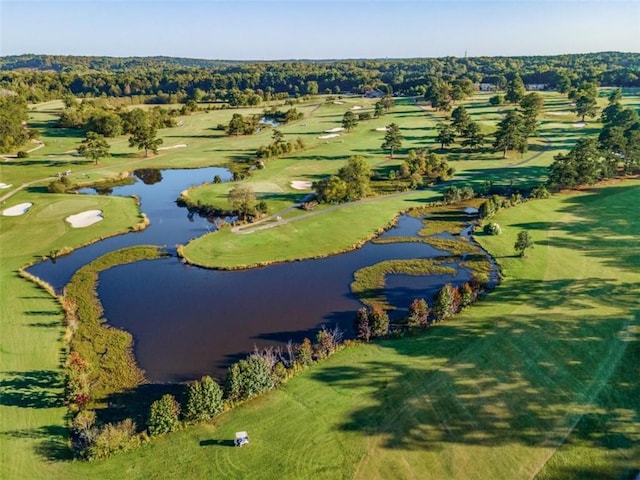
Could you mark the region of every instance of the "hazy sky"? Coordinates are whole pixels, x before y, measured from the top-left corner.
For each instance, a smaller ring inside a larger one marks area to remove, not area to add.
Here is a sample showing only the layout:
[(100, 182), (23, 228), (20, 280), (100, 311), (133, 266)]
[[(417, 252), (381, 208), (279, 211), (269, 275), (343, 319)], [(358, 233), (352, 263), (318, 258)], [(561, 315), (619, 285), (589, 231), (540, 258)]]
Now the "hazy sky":
[(610, 51), (640, 52), (640, 0), (562, 0), (442, 1), (312, 0), (200, 1), (152, 0), (0, 0), (0, 55), (28, 53), (121, 56), (161, 55), (216, 59), (358, 58), (463, 56), (498, 55), (532, 55)]

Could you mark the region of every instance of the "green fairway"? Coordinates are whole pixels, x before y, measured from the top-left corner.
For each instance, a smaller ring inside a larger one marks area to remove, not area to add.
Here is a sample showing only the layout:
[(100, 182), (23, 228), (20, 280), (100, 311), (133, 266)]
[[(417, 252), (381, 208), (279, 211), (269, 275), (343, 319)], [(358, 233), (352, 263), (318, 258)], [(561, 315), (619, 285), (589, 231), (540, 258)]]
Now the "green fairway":
[[(454, 319), (430, 329), (425, 335), (351, 347), (301, 374), (276, 391), (253, 400), (209, 423), (159, 438), (133, 452), (91, 463), (69, 461), (60, 365), (64, 328), (60, 306), (45, 291), (18, 277), (17, 269), (56, 250), (82, 245), (127, 230), (141, 219), (131, 198), (47, 194), (44, 187), (57, 172), (71, 169), (73, 180), (103, 178), (142, 167), (196, 167), (246, 159), (272, 138), (269, 130), (250, 137), (229, 137), (214, 127), (229, 120), (234, 110), (219, 110), (182, 117), (182, 126), (160, 131), (165, 147), (186, 144), (148, 159), (129, 147), (125, 136), (110, 140), (113, 155), (95, 167), (70, 153), (81, 139), (74, 132), (52, 128), (59, 101), (36, 106), (30, 114), (43, 132), (44, 147), (23, 160), (0, 161), (0, 181), (16, 185), (37, 182), (4, 201), (2, 209), (27, 201), (35, 204), (23, 217), (0, 217), (0, 339), (0, 479), (63, 478), (330, 478), (627, 478), (638, 468), (640, 429), (638, 414), (640, 349), (638, 223), (633, 213), (640, 198), (640, 180), (630, 180), (573, 194), (529, 202), (501, 212), (495, 217), (504, 234), (477, 238), (497, 260), (506, 280), (483, 300)], [(383, 134), (374, 129), (396, 121), (406, 137), (399, 159), (412, 147), (436, 148), (434, 127), (441, 114), (426, 111), (407, 98), (381, 119), (362, 122), (354, 130), (326, 143), (316, 137), (339, 124), (345, 110), (354, 105), (372, 106), (373, 101), (354, 97), (345, 106), (315, 101), (295, 106), (308, 116), (281, 129), (288, 139), (303, 137), (308, 149), (271, 161), (248, 180), (273, 214), (300, 201), (306, 192), (291, 189), (291, 180), (315, 180), (338, 169), (350, 155), (363, 154), (374, 169), (400, 163), (379, 149)], [(441, 187), (332, 207), (320, 207), (308, 215), (300, 209), (283, 215), (300, 218), (270, 229), (242, 235), (225, 230), (191, 242), (184, 250), (193, 263), (229, 268), (326, 255), (353, 248), (391, 222), (398, 212), (439, 198)], [(554, 154), (568, 150), (579, 137), (596, 133), (597, 121), (578, 129), (565, 96), (545, 92), (546, 105), (538, 138), (524, 155), (449, 150), (458, 174), (453, 183), (480, 187), (488, 179), (500, 184), (532, 185), (543, 181)], [(472, 115), (489, 133), (501, 115), (487, 104), (489, 96), (480, 94), (466, 102)], [(104, 220), (88, 228), (72, 229), (63, 218), (89, 209), (102, 209)], [(230, 183), (193, 189), (190, 194), (206, 203), (224, 204)], [(520, 230), (528, 230), (536, 245), (527, 258), (514, 257), (513, 243)], [(249, 430), (251, 445), (243, 450), (230, 447), (235, 430)], [(257, 108), (238, 110), (243, 114), (262, 112)], [(637, 96), (624, 99), (633, 105)]]

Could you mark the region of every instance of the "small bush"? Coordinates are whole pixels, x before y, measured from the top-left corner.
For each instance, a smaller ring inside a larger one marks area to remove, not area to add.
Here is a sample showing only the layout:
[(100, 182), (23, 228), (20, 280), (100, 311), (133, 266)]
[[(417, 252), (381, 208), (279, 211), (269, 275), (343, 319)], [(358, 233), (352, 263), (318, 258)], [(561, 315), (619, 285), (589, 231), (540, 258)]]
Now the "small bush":
[(141, 439), (136, 433), (136, 427), (131, 419), (126, 419), (121, 422), (114, 424), (107, 424), (100, 428), (92, 429), (88, 437), (88, 445), (82, 455), (91, 460), (108, 458), (116, 453), (130, 450), (136, 447), (140, 444)]
[(501, 228), (498, 223), (493, 222), (486, 224), (483, 229), (483, 232), (488, 235), (500, 235), (502, 232)]
[(180, 407), (173, 395), (166, 394), (159, 400), (152, 403), (150, 410), (149, 418), (147, 424), (150, 435), (156, 435), (164, 433), (168, 433), (177, 429), (180, 423), (179, 420)]
[(27, 151), (21, 150), (19, 151), (18, 151), (16, 156), (21, 159), (28, 158), (29, 158), (29, 154)]
[(530, 196), (535, 199), (544, 199), (549, 198), (550, 194), (547, 188), (543, 185), (540, 185), (533, 188), (530, 193)]
[(223, 403), (222, 399), (223, 393), (219, 385), (210, 376), (205, 376), (199, 381), (195, 381), (189, 384), (187, 394), (187, 402), (185, 410), (185, 416), (188, 421), (204, 421), (209, 420), (222, 411), (223, 407)]
[(250, 355), (247, 359), (241, 360), (229, 367), (225, 384), (225, 394), (228, 399), (235, 401), (245, 400), (258, 395), (263, 392), (274, 388), (275, 384), (272, 374), (272, 367), (265, 358), (253, 355)]

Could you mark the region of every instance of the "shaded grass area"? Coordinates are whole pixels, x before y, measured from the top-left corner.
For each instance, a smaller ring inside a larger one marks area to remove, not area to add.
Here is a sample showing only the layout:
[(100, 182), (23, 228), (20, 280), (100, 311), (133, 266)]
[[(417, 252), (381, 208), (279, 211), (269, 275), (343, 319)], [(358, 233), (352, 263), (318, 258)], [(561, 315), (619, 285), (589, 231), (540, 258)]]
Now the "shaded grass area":
[(446, 258), (442, 259), (423, 259), (401, 260), (391, 260), (385, 261), (357, 270), (354, 274), (354, 282), (352, 282), (350, 287), (352, 292), (365, 304), (371, 307), (377, 305), (387, 310), (393, 308), (387, 301), (384, 289), (386, 276), (396, 274), (412, 275), (416, 276), (425, 275), (455, 275), (456, 271), (455, 267), (444, 265), (443, 264), (452, 262), (453, 258)]

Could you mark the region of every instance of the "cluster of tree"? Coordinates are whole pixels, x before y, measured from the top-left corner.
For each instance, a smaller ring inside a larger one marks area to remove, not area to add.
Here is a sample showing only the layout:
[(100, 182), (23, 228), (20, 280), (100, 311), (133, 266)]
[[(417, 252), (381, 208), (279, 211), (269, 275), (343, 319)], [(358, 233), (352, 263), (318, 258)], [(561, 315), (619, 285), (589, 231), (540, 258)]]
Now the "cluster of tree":
[(356, 338), (368, 342), (372, 338), (383, 337), (387, 335), (389, 331), (389, 316), (380, 306), (376, 305), (372, 307), (363, 307), (358, 310), (354, 323), (354, 330), (356, 333)]
[(314, 187), (317, 200), (322, 203), (337, 203), (358, 200), (364, 198), (369, 194), (370, 190), (371, 169), (365, 159), (361, 156), (353, 156), (348, 159), (347, 164), (340, 169), (337, 174), (314, 183)]
[(0, 152), (9, 152), (22, 146), (28, 139), (33, 137), (34, 133), (25, 126), (28, 119), (27, 112), (27, 102), (21, 96), (9, 94), (4, 94), (0, 93)]
[(474, 198), (476, 194), (472, 187), (466, 186), (460, 188), (454, 185), (452, 185), (445, 190), (443, 194), (443, 203), (448, 204), (456, 203)]
[(253, 135), (257, 130), (260, 118), (258, 115), (254, 115), (244, 116), (238, 113), (234, 113), (229, 123), (225, 128), (227, 134), (236, 136), (243, 135)]
[[(268, 347), (261, 350), (256, 349), (247, 357), (229, 366), (223, 388), (208, 375), (187, 385), (181, 403), (173, 394), (166, 394), (151, 404), (144, 428), (141, 432), (131, 418), (115, 423), (100, 423), (94, 410), (87, 408), (88, 401), (76, 405), (71, 431), (73, 451), (77, 457), (90, 460), (106, 458), (117, 453), (130, 450), (147, 441), (149, 437), (165, 434), (179, 429), (186, 425), (209, 421), (221, 413), (224, 409), (273, 389), (294, 375), (320, 360), (327, 358), (343, 346), (343, 332), (337, 327), (330, 329), (323, 326), (318, 330), (314, 344), (306, 337), (301, 344), (288, 343), (286, 347)], [(82, 385), (76, 396), (83, 396)], [(75, 368), (82, 372), (82, 366)]]
[(618, 90), (614, 90), (609, 97), (609, 103), (602, 113), (602, 119), (603, 127), (599, 135), (598, 140), (601, 149), (605, 151), (609, 158), (618, 158), (622, 165), (622, 172), (628, 174), (640, 166), (640, 118), (636, 109), (622, 107), (620, 102), (622, 93)]
[(504, 118), (499, 122), (498, 126), (493, 144), (493, 148), (497, 151), (502, 151), (505, 159), (509, 150), (515, 150), (523, 154), (528, 148), (528, 138), (537, 134), (537, 119), (544, 105), (544, 99), (540, 94), (533, 92), (521, 97), (519, 101), (519, 109), (507, 112)]
[(580, 117), (582, 122), (584, 122), (586, 116), (593, 118), (597, 115), (597, 107), (598, 85), (593, 82), (584, 82), (577, 88), (572, 88), (568, 93), (568, 98), (574, 100), (575, 104), (574, 111)]
[(479, 124), (473, 121), (470, 115), (464, 106), (458, 106), (451, 114), (451, 123), (440, 122), (436, 127), (438, 131), (435, 140), (441, 145), (441, 149), (452, 144), (456, 141), (456, 136), (461, 137), (460, 143), (464, 147), (469, 147), (475, 149), (482, 147), (485, 142), (485, 136), (481, 131)]
[[(511, 90), (507, 92), (508, 100), (519, 104), (518, 110), (509, 111), (498, 124), (493, 147), (497, 150), (502, 150), (505, 157), (508, 150), (515, 149), (521, 153), (527, 150), (527, 138), (536, 134), (537, 119), (543, 108), (544, 100), (540, 94), (534, 92), (527, 94), (519, 77), (515, 77), (514, 81), (510, 82)], [(464, 147), (468, 147), (474, 150), (480, 148), (485, 144), (486, 136), (482, 132), (478, 123), (474, 122), (465, 107), (460, 105), (451, 114), (451, 123), (442, 122), (436, 126), (438, 133), (435, 139), (441, 146), (442, 150), (456, 141), (457, 136), (461, 137), (460, 143)]]
[(640, 166), (640, 118), (635, 110), (623, 107), (620, 103), (620, 92), (614, 91), (609, 98), (609, 104), (604, 110), (602, 116), (603, 127), (597, 139), (587, 138), (578, 140), (572, 150), (566, 154), (559, 154), (554, 157), (554, 161), (549, 167), (548, 184), (554, 188), (572, 188), (582, 185), (591, 185), (601, 180), (632, 172)]
[(382, 116), (393, 108), (394, 104), (393, 98), (389, 95), (384, 95), (379, 101), (375, 103), (374, 108), (374, 112), (373, 117), (378, 118)]
[(389, 179), (394, 181), (401, 180), (408, 181), (408, 188), (413, 189), (419, 188), (426, 184), (430, 184), (446, 180), (454, 175), (455, 169), (449, 165), (445, 158), (434, 153), (430, 153), (425, 149), (411, 149), (398, 170), (391, 170), (389, 173)]
[[(429, 306), (426, 300), (421, 298), (414, 299), (408, 309), (408, 316), (397, 326), (401, 328), (404, 326), (410, 329), (425, 328), (432, 324), (449, 318), (476, 301), (483, 290), (483, 286), (474, 279), (457, 287), (449, 283), (443, 286), (433, 300), (433, 305)], [(367, 342), (374, 338), (386, 336), (390, 330), (390, 324), (388, 315), (380, 306), (375, 305), (369, 308), (365, 307), (358, 310), (354, 323), (354, 329), (357, 338)]]
[(65, 102), (67, 106), (60, 116), (57, 126), (65, 128), (75, 128), (94, 132), (107, 137), (113, 137), (123, 134), (131, 134), (143, 123), (150, 124), (154, 129), (176, 127), (175, 117), (180, 113), (175, 110), (170, 110), (159, 107), (155, 107), (149, 110), (145, 110), (138, 108), (130, 110), (120, 108), (111, 108), (107, 106), (98, 106), (95, 102), (90, 100), (79, 103), (67, 95)]
[(426, 90), (424, 96), (425, 100), (429, 101), (434, 109), (445, 112), (451, 111), (453, 104), (458, 101), (463, 100), (473, 95), (475, 88), (473, 81), (468, 78), (461, 78), (450, 81), (446, 81), (440, 78), (435, 77), (430, 79), (426, 86)]
[(237, 62), (172, 58), (165, 57), (123, 58), (26, 55), (0, 57), (0, 87), (15, 91), (31, 102), (60, 98), (65, 93), (89, 97), (109, 96), (156, 95), (170, 102), (184, 101), (189, 98), (207, 101), (222, 100), (234, 105), (256, 105), (260, 102), (288, 96), (314, 95), (320, 93), (365, 92), (376, 89), (387, 93), (396, 92), (427, 97), (441, 108), (446, 108), (447, 100), (454, 101), (472, 84), (489, 83), (502, 91), (517, 74), (525, 84), (544, 84), (549, 88), (566, 92), (585, 81), (597, 81), (601, 86), (640, 87), (640, 53), (603, 52), (602, 53), (549, 56), (399, 59), (266, 62)]
[(267, 207), (266, 202), (257, 200), (254, 190), (250, 185), (238, 185), (229, 191), (227, 198), (232, 208), (233, 212), (238, 214), (244, 222), (245, 222), (254, 217), (262, 215), (267, 212)]
[(300, 136), (293, 142), (285, 140), (282, 132), (275, 128), (272, 135), (272, 142), (268, 145), (259, 147), (256, 153), (256, 158), (260, 160), (267, 159), (294, 152), (298, 150), (304, 149), (305, 145), (304, 141)]
[(291, 122), (299, 120), (305, 117), (302, 112), (298, 112), (296, 108), (291, 108), (284, 112), (283, 112), (274, 106), (269, 109), (265, 109), (263, 113), (263, 118), (270, 120), (279, 124), (287, 124)]

